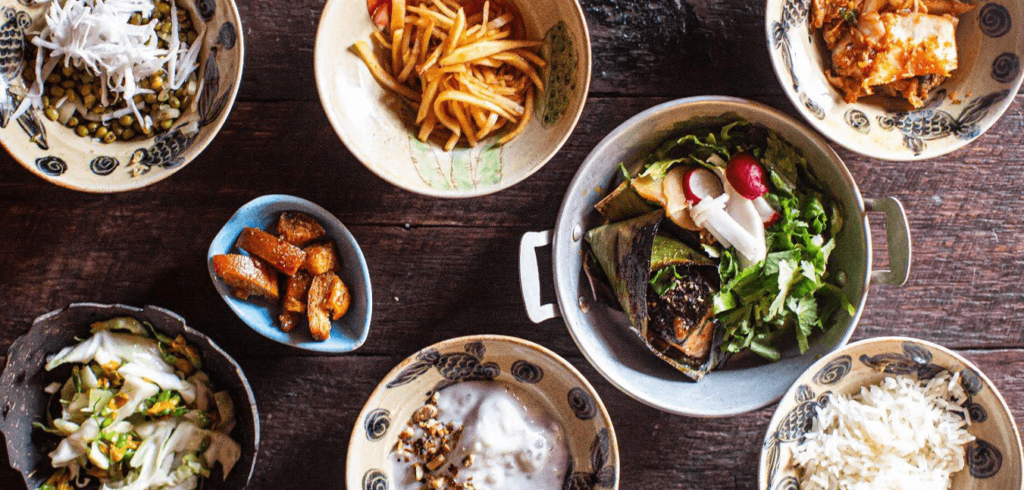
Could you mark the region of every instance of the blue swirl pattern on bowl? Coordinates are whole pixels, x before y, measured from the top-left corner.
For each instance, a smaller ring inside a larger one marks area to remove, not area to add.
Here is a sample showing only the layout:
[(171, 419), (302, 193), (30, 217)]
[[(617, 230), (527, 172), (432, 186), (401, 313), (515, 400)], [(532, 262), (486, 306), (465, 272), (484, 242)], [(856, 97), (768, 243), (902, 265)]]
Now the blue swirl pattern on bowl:
[(618, 489), (618, 449), (611, 422), (597, 394), (581, 375), (565, 361), (553, 353), (535, 344), (511, 337), (487, 335), (447, 340), (424, 349), (407, 359), (389, 373), (370, 397), (360, 416), (350, 441), (347, 462), (348, 487), (363, 490), (390, 490), (397, 477), (390, 474), (392, 466), (389, 458), (397, 437), (391, 427), (402, 427), (423, 401), (444, 388), (467, 381), (479, 381), (508, 384), (544, 403), (566, 433), (571, 455), (562, 490)]
[(965, 404), (971, 416), (970, 432), (977, 439), (966, 447), (967, 470), (955, 474), (952, 488), (967, 490), (992, 490), (1019, 489), (1024, 483), (1022, 478), (1020, 438), (1014, 420), (1002, 398), (989, 380), (982, 375), (973, 364), (954, 353), (935, 344), (908, 338), (878, 338), (851, 344), (821, 359), (801, 376), (783, 399), (772, 420), (762, 449), (760, 471), (760, 489), (765, 490), (796, 490), (799, 486), (796, 471), (789, 459), (793, 447), (803, 442), (806, 433), (812, 429), (819, 408), (828, 405), (832, 393), (854, 394), (864, 386), (876, 383), (889, 376), (903, 375), (922, 380), (931, 379), (943, 371), (959, 373), (959, 382), (969, 397)]
[[(961, 16), (957, 34), (961, 66), (930, 98), (925, 107), (909, 110), (907, 104), (899, 100), (872, 97), (850, 104), (826, 81), (824, 72), (830, 64), (828, 55), (820, 55), (820, 35), (811, 32), (808, 19), (812, 8), (810, 0), (768, 0), (766, 12), (766, 36), (776, 73), (788, 97), (809, 122), (825, 135), (851, 151), (886, 160), (914, 160), (930, 158), (957, 150), (977, 138), (996, 122), (1012, 101), (1024, 78), (1020, 60), (1024, 53), (1024, 4), (1004, 0), (979, 2), (980, 6)], [(876, 120), (881, 131), (871, 131), (871, 120)]]
[[(50, 3), (21, 0), (0, 0), (0, 74), (10, 86), (15, 81), (18, 88), (0, 91), (0, 142), (15, 159), (32, 172), (57, 185), (87, 192), (118, 192), (139, 188), (163, 179), (196, 157), (212, 140), (225, 120), (224, 114), (236, 96), (244, 57), (238, 12), (233, 0), (199, 0), (195, 6), (206, 33), (197, 72), (203, 81), (194, 111), (186, 111), (171, 130), (152, 139), (105, 144), (94, 138), (81, 138), (72, 135), (72, 129), (47, 119), (39, 109), (29, 109), (14, 117), (25, 102), (20, 85), (19, 70), (32, 52), (25, 36), (33, 23), (41, 23)], [(108, 155), (98, 162), (94, 156), (98, 153)], [(186, 126), (197, 130), (184, 132)]]

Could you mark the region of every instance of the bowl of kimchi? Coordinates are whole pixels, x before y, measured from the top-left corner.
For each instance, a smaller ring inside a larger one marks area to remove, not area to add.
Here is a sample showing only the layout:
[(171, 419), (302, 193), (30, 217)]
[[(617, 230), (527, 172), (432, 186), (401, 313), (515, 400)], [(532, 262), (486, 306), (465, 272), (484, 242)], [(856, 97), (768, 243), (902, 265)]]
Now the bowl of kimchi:
[(921, 160), (937, 157), (963, 148), (993, 126), (1012, 102), (1024, 78), (1020, 59), (1024, 56), (1024, 4), (1007, 0), (969, 2), (965, 0), (768, 0), (766, 11), (766, 34), (773, 66), (785, 92), (801, 115), (815, 128), (840, 145), (852, 151), (878, 159), (898, 161)]

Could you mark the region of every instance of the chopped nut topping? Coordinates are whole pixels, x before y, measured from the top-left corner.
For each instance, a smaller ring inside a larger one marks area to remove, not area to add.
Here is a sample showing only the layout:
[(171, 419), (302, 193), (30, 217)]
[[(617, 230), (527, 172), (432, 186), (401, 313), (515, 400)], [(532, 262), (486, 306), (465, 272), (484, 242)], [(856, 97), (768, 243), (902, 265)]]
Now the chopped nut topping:
[[(455, 448), (462, 434), (462, 427), (452, 422), (444, 422), (438, 419), (439, 411), (437, 404), (440, 397), (435, 393), (419, 408), (411, 416), (406, 428), (399, 433), (395, 449), (396, 456), (403, 461), (413, 463), (411, 468), (415, 481), (423, 483), (426, 490), (475, 490), (476, 488), (470, 481), (462, 482), (458, 480), (459, 466), (449, 463), (448, 456)], [(465, 468), (467, 459), (472, 465), (472, 456), (468, 456), (462, 461)]]

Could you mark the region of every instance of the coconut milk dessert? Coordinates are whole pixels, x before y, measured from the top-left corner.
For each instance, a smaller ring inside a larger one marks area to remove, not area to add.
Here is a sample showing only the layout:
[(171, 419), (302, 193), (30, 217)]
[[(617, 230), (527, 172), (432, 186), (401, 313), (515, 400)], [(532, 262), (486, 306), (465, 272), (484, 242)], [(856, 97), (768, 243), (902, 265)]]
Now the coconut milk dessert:
[(525, 396), (513, 387), (502, 383), (480, 381), (456, 384), (443, 390), (413, 415), (411, 427), (404, 427), (392, 456), (393, 473), (399, 490), (441, 489), (518, 490), (528, 488), (532, 490), (561, 489), (568, 469), (569, 452), (564, 430), (540, 403)]

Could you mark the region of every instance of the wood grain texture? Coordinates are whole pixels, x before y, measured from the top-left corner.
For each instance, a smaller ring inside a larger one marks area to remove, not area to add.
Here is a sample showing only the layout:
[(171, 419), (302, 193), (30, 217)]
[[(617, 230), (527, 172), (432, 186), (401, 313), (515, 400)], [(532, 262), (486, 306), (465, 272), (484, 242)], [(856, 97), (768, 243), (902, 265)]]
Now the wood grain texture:
[[(241, 359), (241, 363), (250, 380), (258, 401), (261, 418), (261, 446), (257, 468), (249, 489), (270, 489), (341, 488), (345, 473), (344, 462), (350, 436), (365, 399), (378, 383), (402, 358), (397, 356), (351, 356), (330, 358)], [(643, 488), (730, 490), (756, 488), (759, 453), (774, 407), (736, 417), (717, 419), (698, 419), (668, 415), (636, 402), (611, 386), (578, 355), (568, 359), (592, 383), (606, 405), (614, 424), (622, 462), (620, 489)], [(1001, 393), (1011, 407), (1018, 425), (1024, 422), (1024, 352), (1017, 350), (967, 351), (962, 353), (990, 376), (1000, 380)], [(0, 483), (17, 477), (7, 468), (1, 468)], [(0, 447), (0, 458), (5, 458), (4, 449)]]
[[(240, 1), (248, 54), (239, 100), (220, 135), (197, 160), (170, 179), (136, 193), (102, 196), (81, 194), (50, 186), (0, 154), (0, 264), (0, 356), (39, 314), (79, 301), (161, 305), (178, 312), (240, 359), (257, 394), (263, 427), (260, 461), (251, 490), (324, 488), (323, 482), (341, 482), (348, 437), (363, 402), (379, 381), (402, 358), (431, 343), (463, 334), (501, 333), (537, 341), (569, 359), (594, 384), (612, 414), (622, 456), (622, 488), (754, 489), (758, 451), (773, 409), (721, 420), (699, 420), (663, 414), (640, 404), (613, 388), (582, 358), (560, 320), (534, 325), (525, 316), (518, 284), (518, 242), (523, 232), (552, 228), (565, 190), (580, 164), (604, 136), (634, 114), (675, 97), (714, 94), (748, 97), (796, 116), (773, 76), (764, 39), (763, 2), (736, 0), (582, 0), (595, 49), (592, 93), (577, 129), (559, 154), (529, 180), (499, 194), (466, 201), (429, 199), (393, 188), (363, 168), (336, 137), (321, 110), (312, 73), (314, 34), (324, 0), (268, 1)], [(946, 157), (919, 163), (878, 162), (839, 150), (865, 197), (897, 196), (907, 208), (913, 233), (914, 261), (910, 281), (902, 288), (874, 286), (855, 338), (906, 334), (961, 350), (996, 381), (1019, 423), (1024, 419), (1024, 203), (1019, 183), (1024, 180), (1024, 96), (1018, 94), (1004, 118), (971, 146)], [(374, 320), (369, 340), (356, 354), (337, 357), (311, 356), (279, 346), (253, 333), (220, 301), (206, 271), (206, 248), (222, 224), (245, 202), (268, 193), (294, 194), (314, 201), (337, 215), (359, 240), (369, 264), (375, 293)], [(877, 267), (886, 264), (881, 216), (872, 216)], [(0, 489), (19, 489), (16, 480), (0, 454)], [(550, 255), (542, 250), (545, 301), (551, 301)], [(680, 457), (680, 450), (701, 449), (698, 456)]]
[[(678, 96), (713, 93), (771, 94), (775, 92), (777, 84), (768, 56), (764, 25), (764, 3), (747, 1), (667, 0), (650, 2), (633, 0), (583, 0), (582, 4), (590, 32), (594, 62), (591, 93), (612, 96)], [(312, 73), (315, 36), (324, 0), (294, 0), (284, 9), (281, 2), (267, 1), (239, 2), (245, 36), (247, 56), (240, 96), (241, 100), (318, 100)]]

